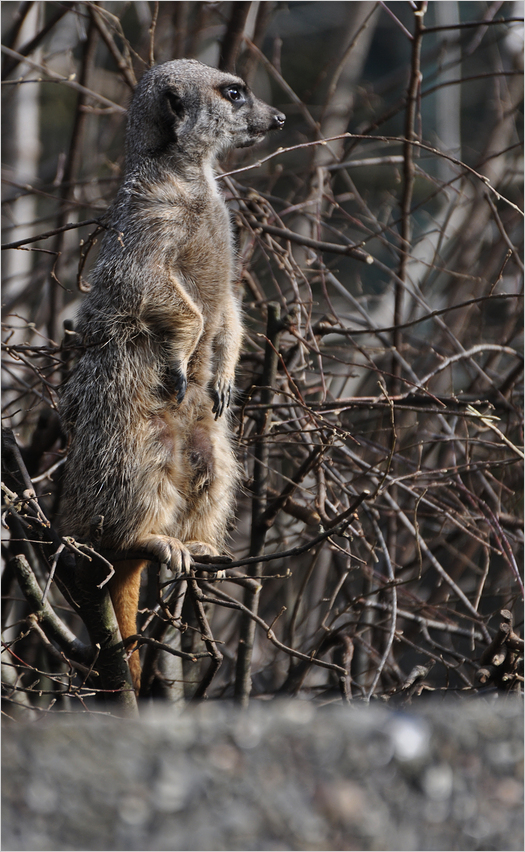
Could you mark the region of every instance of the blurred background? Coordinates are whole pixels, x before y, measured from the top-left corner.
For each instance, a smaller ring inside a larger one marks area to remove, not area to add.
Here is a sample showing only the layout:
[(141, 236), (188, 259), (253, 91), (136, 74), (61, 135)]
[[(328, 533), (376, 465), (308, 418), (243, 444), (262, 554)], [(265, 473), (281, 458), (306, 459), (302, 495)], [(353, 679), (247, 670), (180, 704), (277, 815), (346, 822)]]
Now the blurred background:
[[(231, 542), (233, 558), (252, 562), (200, 580), (210, 634), (205, 642), (183, 582), (159, 588), (156, 566), (145, 582), (142, 621), (151, 639), (204, 657), (192, 665), (150, 643), (145, 660), (144, 693), (176, 702), (192, 696), (229, 697), (296, 695), (320, 702), (378, 698), (404, 702), (423, 692), (518, 692), (523, 684), (521, 551), (522, 541), (522, 178), (523, 23), (521, 2), (103, 2), (3, 2), (2, 10), (3, 425), (13, 430), (45, 516), (53, 523), (67, 447), (55, 410), (60, 385), (74, 361), (74, 316), (96, 257), (98, 221), (114, 195), (123, 171), (125, 112), (136, 82), (149, 65), (187, 56), (245, 77), (257, 95), (286, 113), (286, 127), (256, 148), (233, 152), (220, 166), (219, 183), (229, 203), (238, 246), (237, 284), (245, 310), (246, 332), (232, 422), (244, 475)], [(4, 554), (5, 697), (13, 714), (19, 705), (74, 710), (92, 692), (75, 663), (72, 645), (29, 620), (36, 606), (23, 588), (15, 557), (24, 554), (40, 590), (47, 586), (53, 559), (34, 541), (45, 536), (45, 524), (15, 503), (8, 488)], [(85, 642), (83, 623), (52, 581), (45, 595), (58, 618)]]

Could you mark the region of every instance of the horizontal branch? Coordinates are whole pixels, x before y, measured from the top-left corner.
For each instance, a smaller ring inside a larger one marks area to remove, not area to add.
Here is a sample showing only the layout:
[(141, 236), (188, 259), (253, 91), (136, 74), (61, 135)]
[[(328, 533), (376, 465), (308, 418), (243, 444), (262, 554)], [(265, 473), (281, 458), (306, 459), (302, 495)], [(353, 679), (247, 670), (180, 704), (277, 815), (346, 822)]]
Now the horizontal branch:
[[(343, 139), (352, 139), (373, 142), (381, 141), (387, 143), (408, 144), (419, 148), (451, 162), (466, 172), (471, 174), (487, 186), (487, 187), (498, 199), (503, 201), (518, 212), (522, 217), (524, 214), (523, 210), (509, 199), (501, 194), (493, 187), (488, 178), (460, 160), (432, 146), (415, 139), (408, 139), (402, 136), (392, 136), (365, 134), (356, 134), (347, 132), (330, 138), (278, 149), (255, 163), (218, 176), (219, 180), (239, 173), (260, 167), (270, 160), (285, 153), (312, 146), (326, 145), (328, 142)], [(344, 162), (338, 162), (323, 167), (330, 171), (346, 168), (348, 164)]]
[(333, 663), (327, 663), (311, 655), (300, 652), (287, 646), (278, 640), (272, 628), (259, 616), (252, 612), (249, 608), (225, 593), (215, 588), (208, 587), (209, 591), (214, 595), (199, 595), (199, 599), (204, 603), (211, 603), (242, 611), (260, 626), (266, 633), (267, 637), (276, 647), (289, 655), (321, 667), (336, 671), (346, 676), (349, 674), (344, 668)]
[[(418, 623), (426, 628), (462, 636), (479, 641), (486, 641), (485, 635), (475, 630), (460, 627), (454, 623), (443, 622), (425, 617), (420, 614), (397, 608), (397, 617)], [(359, 604), (365, 608), (370, 608), (388, 612), (392, 612), (392, 605), (385, 602), (370, 600), (361, 600)]]
[[(259, 556), (249, 557), (234, 561), (227, 557), (207, 557), (209, 561), (204, 562), (204, 557), (200, 556), (193, 560), (193, 569), (214, 570), (214, 564), (221, 566), (217, 570), (227, 570), (254, 564), (301, 555), (327, 539), (335, 535), (342, 535), (351, 522), (354, 513), (362, 502), (371, 495), (367, 489), (357, 496), (352, 505), (339, 516), (331, 520), (332, 526), (304, 544), (288, 550), (269, 554), (263, 554)], [(134, 560), (143, 559), (153, 562), (159, 562), (158, 557), (145, 550), (125, 550), (120, 552), (110, 551), (102, 551), (103, 557), (112, 561)], [(180, 574), (173, 579), (178, 579), (187, 575)]]
[[(1, 51), (12, 58), (17, 59), (20, 63), (24, 63), (46, 74), (51, 80), (59, 82), (85, 95), (111, 107), (118, 113), (125, 114), (127, 110), (118, 104), (103, 96), (58, 73), (53, 71), (42, 64), (38, 63), (1, 44)], [(44, 80), (39, 82), (45, 82)]]
[(523, 75), (523, 71), (519, 70), (510, 70), (506, 71), (493, 71), (451, 80), (446, 80), (427, 89), (421, 92), (421, 98), (429, 95), (445, 87), (456, 85), (460, 85), (467, 82), (474, 81), (485, 78), (492, 78), (500, 76), (512, 76)]
[(178, 650), (170, 645), (161, 642), (153, 638), (145, 636), (141, 634), (135, 634), (123, 640), (126, 647), (129, 645), (138, 646), (147, 645), (152, 646), (158, 650), (164, 651), (170, 654), (195, 663), (201, 658), (208, 658), (210, 653), (190, 653)]
[(424, 27), (424, 34), (432, 33), (442, 31), (466, 29), (469, 28), (485, 27), (493, 25), (506, 25), (510, 23), (523, 23), (524, 19), (523, 17), (512, 17), (508, 18), (501, 18), (489, 20), (484, 20), (468, 22), (459, 22), (454, 24)]
[(349, 256), (368, 264), (373, 264), (374, 260), (372, 256), (356, 246), (348, 245), (341, 245), (312, 239), (286, 229), (272, 226), (254, 219), (252, 225), (255, 231), (257, 230), (274, 235), (298, 244), (321, 251)]
[(463, 302), (440, 309), (429, 312), (418, 318), (395, 326), (354, 329), (342, 328), (328, 324), (324, 327), (316, 325), (315, 332), (323, 335), (332, 334), (350, 335), (352, 336), (370, 334), (387, 333), (397, 329), (401, 330), (406, 329), (427, 321), (435, 317), (441, 316), (455, 310), (496, 299), (523, 299), (523, 294), (519, 293), (501, 293), (472, 298)]
[(493, 351), (510, 355), (523, 361), (523, 357), (521, 353), (510, 347), (497, 344), (483, 343), (474, 346), (467, 350), (458, 353), (443, 360), (436, 369), (432, 371), (420, 380), (420, 385), (423, 386), (433, 377), (456, 362), (469, 358), (484, 351)]
[[(488, 177), (480, 173), (460, 160), (434, 147), (415, 139), (410, 139), (403, 137), (384, 136), (347, 133), (346, 136), (351, 139), (372, 140), (408, 144), (429, 152), (449, 161), (456, 165), (466, 172), (471, 174), (487, 186), (490, 191), (494, 193), (498, 200), (502, 200), (515, 210), (523, 217), (524, 211), (517, 205), (497, 191), (492, 185)], [(328, 169), (335, 168), (329, 166)]]
[(29, 238), (25, 238), (11, 243), (3, 244), (0, 247), (1, 250), (12, 249), (16, 249), (27, 244), (33, 243), (40, 240), (49, 238), (63, 232), (70, 230), (79, 228), (87, 225), (96, 224), (101, 225), (100, 219), (89, 219), (76, 223), (70, 223), (65, 225)]

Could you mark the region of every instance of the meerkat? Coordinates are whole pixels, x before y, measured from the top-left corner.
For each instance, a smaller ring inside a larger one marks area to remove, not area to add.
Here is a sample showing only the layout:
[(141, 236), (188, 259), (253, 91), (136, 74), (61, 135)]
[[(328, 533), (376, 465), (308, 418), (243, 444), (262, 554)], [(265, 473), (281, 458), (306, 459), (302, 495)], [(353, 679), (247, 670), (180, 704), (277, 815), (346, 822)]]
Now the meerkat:
[[(88, 292), (78, 314), (77, 329), (83, 340), (82, 355), (61, 391), (60, 412), (69, 443), (60, 514), (60, 532), (86, 541), (94, 516), (104, 516), (100, 548), (115, 551), (144, 550), (176, 572), (189, 572), (193, 555), (218, 555), (224, 545), (227, 524), (231, 516), (238, 474), (227, 415), (242, 338), (241, 308), (234, 287), (234, 251), (229, 213), (215, 181), (214, 166), (219, 156), (234, 147), (250, 146), (263, 138), (270, 129), (282, 129), (286, 116), (255, 97), (243, 80), (192, 60), (173, 60), (145, 72), (132, 98), (127, 118), (125, 172), (120, 189), (107, 215), (105, 231)], [(147, 560), (116, 560), (109, 588), (123, 640), (135, 634), (141, 574)], [(140, 688), (140, 661), (135, 650), (129, 660), (134, 688)]]

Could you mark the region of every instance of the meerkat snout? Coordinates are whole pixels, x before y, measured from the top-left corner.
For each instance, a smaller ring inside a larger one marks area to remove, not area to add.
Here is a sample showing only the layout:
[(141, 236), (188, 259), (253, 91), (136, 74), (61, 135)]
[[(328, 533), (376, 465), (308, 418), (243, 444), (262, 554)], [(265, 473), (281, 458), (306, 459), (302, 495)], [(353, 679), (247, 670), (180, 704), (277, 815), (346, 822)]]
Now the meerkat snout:
[(249, 92), (247, 101), (249, 106), (249, 112), (247, 116), (248, 131), (247, 135), (235, 143), (235, 147), (248, 147), (263, 139), (267, 132), (275, 130), (281, 130), (284, 126), (286, 118), (284, 114), (256, 98)]

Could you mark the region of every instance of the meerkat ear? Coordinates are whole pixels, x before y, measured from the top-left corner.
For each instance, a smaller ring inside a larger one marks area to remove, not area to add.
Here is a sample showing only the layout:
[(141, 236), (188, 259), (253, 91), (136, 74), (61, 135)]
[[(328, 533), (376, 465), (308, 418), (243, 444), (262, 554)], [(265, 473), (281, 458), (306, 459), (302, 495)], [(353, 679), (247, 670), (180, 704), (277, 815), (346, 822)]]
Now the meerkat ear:
[(184, 117), (185, 111), (182, 99), (175, 91), (171, 90), (167, 90), (165, 94), (166, 98), (169, 108), (173, 114), (179, 121)]

